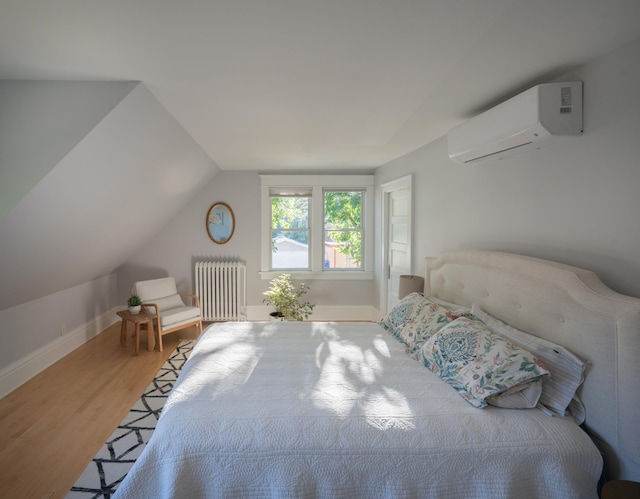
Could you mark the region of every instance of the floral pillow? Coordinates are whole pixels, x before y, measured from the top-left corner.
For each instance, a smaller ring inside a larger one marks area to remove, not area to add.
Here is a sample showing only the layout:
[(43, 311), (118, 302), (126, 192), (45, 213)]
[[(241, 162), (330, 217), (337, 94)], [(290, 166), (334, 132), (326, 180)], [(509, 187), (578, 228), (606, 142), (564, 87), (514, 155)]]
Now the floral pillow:
[(442, 307), (429, 301), (428, 304), (409, 319), (400, 333), (401, 340), (408, 346), (410, 350), (419, 349), (425, 341), (449, 323), (459, 317), (452, 314)]
[(434, 303), (419, 293), (412, 293), (403, 298), (379, 324), (390, 332), (408, 347), (408, 353), (418, 351), (421, 344), (429, 337), (457, 317), (451, 314), (444, 308)]
[(419, 293), (411, 293), (403, 298), (378, 324), (391, 333), (399, 340), (404, 342), (400, 335), (402, 330), (412, 317), (416, 315), (429, 303), (423, 295)]
[(542, 363), (530, 353), (495, 333), (480, 321), (461, 317), (445, 326), (427, 340), (421, 349), (423, 364), (455, 389), (466, 400), (475, 407), (486, 407), (487, 398), (510, 390), (519, 385), (527, 384), (550, 373)]

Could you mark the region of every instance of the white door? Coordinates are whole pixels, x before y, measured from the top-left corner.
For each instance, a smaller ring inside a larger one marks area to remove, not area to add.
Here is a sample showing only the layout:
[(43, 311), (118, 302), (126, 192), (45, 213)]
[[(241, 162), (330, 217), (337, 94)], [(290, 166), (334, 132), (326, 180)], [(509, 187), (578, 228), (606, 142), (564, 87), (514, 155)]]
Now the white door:
[(411, 216), (412, 205), (411, 196), (412, 177), (411, 175), (385, 183), (381, 187), (383, 202), (383, 245), (382, 266), (383, 274), (381, 290), (380, 310), (383, 315), (398, 303), (399, 275), (411, 273), (411, 237), (412, 233)]

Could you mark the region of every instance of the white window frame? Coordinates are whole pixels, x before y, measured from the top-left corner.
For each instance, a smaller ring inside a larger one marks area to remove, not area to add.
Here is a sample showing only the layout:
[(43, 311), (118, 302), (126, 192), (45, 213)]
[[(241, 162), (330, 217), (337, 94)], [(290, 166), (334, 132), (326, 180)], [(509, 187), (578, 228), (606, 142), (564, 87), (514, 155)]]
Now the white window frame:
[[(290, 273), (295, 279), (362, 280), (370, 280), (374, 278), (374, 175), (261, 175), (261, 279), (271, 279), (283, 273)], [(270, 188), (295, 188), (312, 188), (310, 215), (310, 270), (271, 270), (271, 209)], [(362, 209), (363, 237), (363, 267), (359, 269), (323, 269), (323, 248), (319, 241), (324, 241), (324, 189), (364, 190), (365, 195)]]

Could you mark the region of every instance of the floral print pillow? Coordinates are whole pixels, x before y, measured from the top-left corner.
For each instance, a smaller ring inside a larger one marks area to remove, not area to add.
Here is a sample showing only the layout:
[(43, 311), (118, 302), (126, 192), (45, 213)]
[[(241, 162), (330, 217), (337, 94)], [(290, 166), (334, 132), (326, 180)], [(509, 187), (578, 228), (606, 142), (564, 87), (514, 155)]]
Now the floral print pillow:
[(419, 293), (411, 293), (402, 299), (378, 324), (391, 333), (399, 340), (404, 342), (401, 337), (401, 332), (405, 325), (429, 303), (423, 295)]
[(419, 346), (429, 337), (457, 317), (452, 315), (444, 308), (432, 302), (419, 293), (412, 293), (403, 298), (379, 324), (390, 332), (399, 340), (408, 347), (408, 352), (419, 350)]
[(426, 305), (409, 319), (406, 323), (400, 334), (401, 340), (411, 349), (419, 348), (430, 337), (452, 321), (459, 317), (452, 314), (442, 307), (429, 301), (428, 300)]
[(426, 340), (421, 350), (423, 364), (455, 389), (468, 402), (476, 407), (486, 407), (488, 397), (499, 394), (516, 386), (534, 381), (550, 373), (542, 363), (530, 353), (492, 331), (480, 321), (461, 317), (445, 326)]

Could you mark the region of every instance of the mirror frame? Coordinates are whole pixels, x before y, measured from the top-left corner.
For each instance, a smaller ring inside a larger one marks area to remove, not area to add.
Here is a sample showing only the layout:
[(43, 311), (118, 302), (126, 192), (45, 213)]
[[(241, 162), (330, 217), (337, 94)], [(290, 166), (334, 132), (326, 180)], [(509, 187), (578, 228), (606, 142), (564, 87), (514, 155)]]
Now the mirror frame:
[[(215, 202), (210, 208), (207, 213), (205, 220), (205, 224), (207, 233), (209, 237), (214, 243), (219, 244), (225, 244), (230, 241), (235, 231), (235, 217), (233, 211), (229, 205), (223, 202)], [(230, 232), (227, 238), (223, 240), (219, 239), (215, 239), (210, 229), (210, 218), (213, 212), (213, 210), (221, 207), (226, 209), (230, 217), (231, 223)]]

